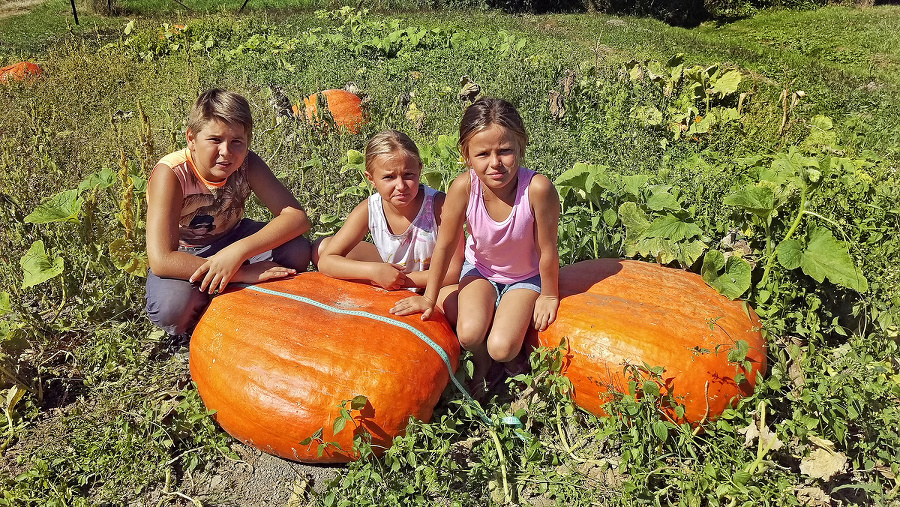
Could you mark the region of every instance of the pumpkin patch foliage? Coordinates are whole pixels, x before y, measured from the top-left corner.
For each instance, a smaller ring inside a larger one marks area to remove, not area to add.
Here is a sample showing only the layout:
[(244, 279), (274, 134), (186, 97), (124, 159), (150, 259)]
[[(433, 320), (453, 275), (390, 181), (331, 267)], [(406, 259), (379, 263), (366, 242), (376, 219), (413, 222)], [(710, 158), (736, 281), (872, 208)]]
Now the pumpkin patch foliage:
[[(254, 459), (248, 448), (222, 431), (193, 384), (185, 346), (154, 329), (144, 315), (146, 185), (150, 169), (162, 155), (185, 146), (184, 119), (199, 90), (222, 86), (247, 96), (255, 118), (252, 146), (305, 207), (314, 224), (312, 238), (335, 233), (352, 208), (372, 192), (362, 175), (364, 143), (385, 127), (403, 130), (419, 144), (427, 184), (443, 189), (463, 169), (455, 141), (462, 111), (477, 94), (507, 98), (521, 111), (530, 136), (525, 164), (554, 180), (563, 202), (558, 245), (563, 265), (601, 257), (660, 264), (704, 281), (750, 320), (756, 314), (767, 347), (765, 375), (756, 368), (759, 350), (741, 336), (711, 344), (699, 341), (686, 353), (697, 360), (726, 358), (722, 384), (756, 386), (739, 401), (725, 404), (721, 417), (682, 420), (687, 406), (660, 365), (632, 362), (619, 366), (620, 389), (603, 398), (601, 418), (573, 403), (573, 380), (563, 375), (574, 343), (565, 337), (531, 355), (532, 372), (510, 378), (508, 391), (476, 406), (451, 386), (442, 393), (429, 423), (414, 420), (389, 443), (367, 437), (359, 414), (377, 395), (357, 392), (329, 406), (334, 411), (299, 441), (324, 454), (337, 449), (360, 459), (340, 467), (293, 471), (295, 480), (272, 485), (267, 502), (296, 505), (868, 505), (897, 503), (900, 454), (900, 236), (900, 125), (899, 10), (895, 6), (764, 12), (726, 24), (675, 28), (650, 19), (587, 14), (508, 15), (484, 9), (389, 13), (346, 7), (329, 10), (186, 13), (142, 5), (144, 18), (83, 15), (79, 26), (67, 26), (69, 3), (50, 0), (32, 13), (0, 20), (0, 63), (35, 62), (41, 78), (0, 83), (0, 401), (0, 505), (244, 504), (240, 489), (221, 475)], [(362, 114), (342, 129), (339, 106), (325, 91), (350, 93)], [(691, 324), (701, 332), (730, 332), (727, 323), (709, 315)], [(246, 215), (265, 221), (266, 209), (251, 200)], [(662, 297), (666, 288), (645, 284), (630, 290)], [(462, 382), (472, 366), (464, 353), (457, 375)]]

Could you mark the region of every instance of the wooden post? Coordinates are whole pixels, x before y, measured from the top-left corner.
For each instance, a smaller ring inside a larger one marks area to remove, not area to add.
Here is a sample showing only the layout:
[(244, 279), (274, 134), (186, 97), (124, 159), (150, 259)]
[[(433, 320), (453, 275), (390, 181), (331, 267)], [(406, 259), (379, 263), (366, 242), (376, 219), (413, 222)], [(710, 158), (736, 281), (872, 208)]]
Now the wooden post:
[(246, 6), (249, 1), (250, 0), (244, 0), (243, 4), (242, 5), (239, 10), (239, 13), (243, 11), (244, 7)]
[(78, 16), (75, 4), (75, 0), (70, 0), (71, 5), (73, 13), (75, 24), (78, 25), (79, 23)]

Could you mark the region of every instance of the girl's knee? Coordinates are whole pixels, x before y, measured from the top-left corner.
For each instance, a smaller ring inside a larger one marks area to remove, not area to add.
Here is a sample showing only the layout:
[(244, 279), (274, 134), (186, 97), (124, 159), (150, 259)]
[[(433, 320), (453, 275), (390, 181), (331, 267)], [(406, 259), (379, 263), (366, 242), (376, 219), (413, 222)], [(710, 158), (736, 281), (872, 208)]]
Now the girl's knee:
[(457, 336), (461, 346), (467, 350), (471, 350), (480, 346), (485, 341), (485, 332), (480, 326), (476, 326), (468, 322), (457, 322)]
[(488, 340), (488, 351), (492, 359), (498, 362), (504, 363), (513, 360), (519, 353), (522, 347), (522, 340), (516, 340), (496, 341)]
[(468, 350), (472, 350), (476, 348), (482, 344), (484, 340), (483, 338), (479, 338), (471, 335), (458, 334), (458, 339), (460, 344), (463, 349)]
[(313, 265), (317, 267), (319, 263), (319, 260), (327, 245), (331, 240), (332, 236), (322, 237), (313, 242), (311, 246), (311, 261)]

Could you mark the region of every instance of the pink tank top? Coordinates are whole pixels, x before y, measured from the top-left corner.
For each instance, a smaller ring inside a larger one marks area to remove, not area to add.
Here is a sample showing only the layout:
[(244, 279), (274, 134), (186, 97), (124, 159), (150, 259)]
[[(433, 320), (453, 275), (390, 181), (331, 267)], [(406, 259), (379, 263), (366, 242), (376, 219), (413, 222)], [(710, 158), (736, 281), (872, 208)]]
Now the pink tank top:
[(474, 172), (470, 170), (471, 189), (466, 212), (467, 227), (469, 234), (466, 243), (465, 258), (467, 262), (474, 265), (482, 276), (494, 282), (508, 284), (524, 280), (539, 274), (540, 253), (536, 241), (535, 220), (528, 193), (528, 188), (535, 172), (520, 166), (518, 172), (517, 190), (514, 204), (508, 217), (501, 222), (494, 221), (488, 213), (484, 205), (482, 184)]

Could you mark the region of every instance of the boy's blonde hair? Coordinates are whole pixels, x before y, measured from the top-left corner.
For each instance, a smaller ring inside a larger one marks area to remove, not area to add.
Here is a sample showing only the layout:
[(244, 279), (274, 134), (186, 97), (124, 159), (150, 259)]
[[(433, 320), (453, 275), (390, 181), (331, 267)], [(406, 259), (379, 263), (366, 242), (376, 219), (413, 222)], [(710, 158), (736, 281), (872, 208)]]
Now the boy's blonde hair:
[(403, 151), (418, 162), (420, 170), (423, 164), (417, 147), (414, 141), (404, 133), (394, 130), (384, 130), (373, 136), (368, 142), (365, 148), (365, 170), (367, 174), (371, 174), (371, 166), (376, 157), (383, 155), (392, 155), (399, 151)]
[(252, 135), (253, 122), (249, 104), (246, 98), (237, 93), (216, 88), (203, 92), (196, 101), (188, 117), (187, 129), (196, 135), (211, 121), (217, 120), (227, 124), (243, 126), (249, 140)]
[(472, 137), (494, 125), (498, 125), (505, 128), (514, 135), (517, 146), (517, 162), (522, 161), (528, 141), (528, 135), (521, 117), (513, 105), (503, 99), (487, 97), (482, 97), (466, 108), (461, 121), (459, 131), (459, 144), (460, 152), (468, 163), (467, 149)]

